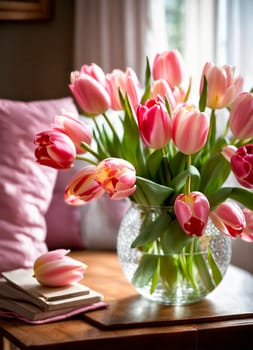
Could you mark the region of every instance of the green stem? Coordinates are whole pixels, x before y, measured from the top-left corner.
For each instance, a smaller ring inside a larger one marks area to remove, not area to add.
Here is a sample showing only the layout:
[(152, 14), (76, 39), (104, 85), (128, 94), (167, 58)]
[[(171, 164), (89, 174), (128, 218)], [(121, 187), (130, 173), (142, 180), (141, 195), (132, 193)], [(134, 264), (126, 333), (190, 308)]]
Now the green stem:
[(215, 111), (216, 110), (212, 109), (211, 116), (209, 132), (208, 141), (209, 151), (211, 150), (214, 144), (216, 135), (216, 120)]
[(76, 159), (79, 160), (84, 161), (91, 164), (96, 165), (97, 165), (97, 162), (93, 161), (93, 160), (86, 157), (85, 157), (78, 155), (77, 154)]
[[(187, 195), (190, 194), (191, 190), (191, 177), (190, 173), (187, 177), (186, 184), (186, 193)], [(191, 164), (191, 155), (188, 155), (187, 160), (187, 164), (188, 170)]]
[(81, 146), (88, 152), (93, 155), (93, 156), (99, 160), (101, 160), (104, 158), (102, 157), (90, 147), (87, 143), (83, 142), (81, 142)]
[(118, 135), (112, 123), (111, 122), (111, 121), (108, 117), (106, 113), (103, 113), (103, 116), (105, 119), (112, 132), (114, 136), (118, 141), (119, 143), (120, 141)]

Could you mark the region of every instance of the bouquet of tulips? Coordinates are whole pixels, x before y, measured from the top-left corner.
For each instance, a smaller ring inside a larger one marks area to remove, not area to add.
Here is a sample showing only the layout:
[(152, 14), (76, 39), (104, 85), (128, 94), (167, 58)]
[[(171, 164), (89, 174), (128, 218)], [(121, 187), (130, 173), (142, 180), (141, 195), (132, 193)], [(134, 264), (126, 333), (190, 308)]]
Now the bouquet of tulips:
[[(72, 72), (69, 87), (84, 115), (92, 120), (94, 128), (67, 113), (56, 116), (51, 129), (37, 134), (35, 140), (36, 148), (35, 153), (38, 163), (58, 169), (66, 169), (72, 167), (77, 158), (85, 161), (84, 167), (77, 172), (65, 189), (65, 201), (71, 205), (84, 205), (102, 196), (107, 193), (112, 200), (118, 200), (128, 197), (134, 202), (144, 205), (169, 206), (173, 208), (165, 233), (173, 237), (167, 250), (175, 251), (179, 238), (185, 237), (185, 242), (179, 247), (184, 247), (197, 237), (203, 237), (208, 220), (212, 220), (213, 224), (223, 233), (233, 238), (239, 237), (247, 241), (253, 241), (253, 195), (250, 190), (253, 186), (253, 96), (251, 92), (243, 91), (243, 78), (236, 75), (235, 68), (227, 65), (220, 67), (210, 63), (205, 64), (199, 84), (199, 97), (196, 105), (189, 101), (191, 94), (191, 78), (186, 76), (183, 59), (177, 49), (157, 54), (151, 66), (147, 58), (145, 86), (141, 85), (136, 73), (129, 67), (124, 71), (117, 69), (106, 75), (97, 64), (83, 65), (80, 70)], [(145, 251), (154, 249), (152, 243), (160, 240), (159, 232), (150, 236), (141, 232), (132, 246)], [(226, 187), (225, 183), (232, 170), (238, 186)], [(224, 124), (224, 130), (218, 134), (217, 125)], [(112, 114), (117, 117), (117, 124), (112, 118)], [(222, 117), (219, 110), (223, 110)]]

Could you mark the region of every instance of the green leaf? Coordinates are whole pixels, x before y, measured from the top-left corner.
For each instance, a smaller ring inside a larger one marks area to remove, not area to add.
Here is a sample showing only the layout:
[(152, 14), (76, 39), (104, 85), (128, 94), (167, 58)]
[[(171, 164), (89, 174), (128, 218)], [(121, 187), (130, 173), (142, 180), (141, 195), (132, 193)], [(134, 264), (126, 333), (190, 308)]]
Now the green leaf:
[(216, 154), (209, 158), (203, 166), (202, 170), (201, 171), (201, 180), (200, 191), (206, 194), (207, 196), (212, 193), (218, 190), (224, 183), (230, 173), (230, 166), (229, 162), (225, 159), (221, 153), (216, 153)]
[(212, 277), (210, 274), (209, 268), (207, 263), (206, 260), (201, 252), (199, 245), (199, 241), (197, 240), (195, 240), (195, 246), (194, 250), (195, 252), (194, 257), (194, 261), (195, 267), (196, 267), (200, 277), (205, 287), (208, 291), (212, 291), (215, 287)]
[(149, 217), (144, 220), (141, 227), (140, 233), (136, 238), (130, 247), (134, 248), (138, 247), (143, 246), (155, 240), (162, 235), (165, 230), (167, 230), (170, 220), (170, 215), (164, 211), (161, 211), (160, 215), (158, 215), (154, 221), (150, 220)]
[(146, 164), (148, 172), (150, 176), (150, 179), (155, 179), (158, 171), (160, 169), (162, 162), (162, 154), (161, 150), (155, 150), (154, 152), (150, 153), (150, 154), (147, 158)]
[(160, 257), (160, 276), (164, 287), (168, 289), (169, 289), (173, 288), (176, 283), (178, 279), (179, 270), (177, 264), (175, 257), (174, 257), (170, 255), (165, 255)]
[(171, 187), (174, 188), (176, 193), (178, 193), (182, 192), (184, 185), (185, 187), (186, 181), (189, 175), (191, 176), (191, 190), (197, 190), (199, 189), (200, 181), (200, 174), (197, 168), (192, 165), (191, 165), (184, 171), (180, 173), (175, 177), (171, 183)]
[(172, 115), (172, 112), (170, 104), (168, 99), (166, 95), (164, 96), (165, 100), (165, 105), (168, 113), (171, 119)]
[(203, 112), (205, 110), (207, 101), (207, 80), (205, 75), (204, 78), (203, 88), (199, 101), (199, 108), (200, 112)]
[(253, 192), (250, 191), (242, 188), (236, 187), (223, 187), (208, 196), (209, 203), (212, 210), (227, 199), (229, 198), (235, 200), (251, 210), (253, 210)]
[(121, 100), (124, 107), (125, 113), (124, 117), (122, 121), (124, 133), (123, 134), (121, 146), (121, 157), (132, 163), (135, 168), (138, 175), (145, 176), (147, 171), (146, 169), (145, 162), (143, 146), (142, 142), (140, 138), (138, 126), (128, 99), (127, 94), (124, 98), (120, 93)]
[(146, 64), (145, 81), (145, 90), (143, 95), (141, 99), (141, 104), (144, 104), (147, 99), (150, 98), (151, 92), (151, 71), (148, 56), (146, 59)]
[(136, 287), (140, 287), (140, 288), (145, 286), (150, 282), (154, 275), (156, 271), (158, 263), (159, 257), (159, 256), (148, 254), (146, 255), (144, 254), (141, 259), (139, 263), (138, 267), (133, 276), (132, 281), (133, 285)]
[(187, 168), (187, 156), (184, 154), (180, 152), (177, 152), (175, 156), (170, 160), (170, 167), (172, 175), (172, 179), (173, 178), (183, 171)]
[(136, 191), (133, 196), (133, 197), (138, 196), (138, 192), (141, 192), (145, 194), (146, 202), (141, 204), (146, 204), (159, 205), (163, 204), (170, 194), (171, 194), (175, 191), (172, 188), (158, 184), (148, 179), (137, 176), (136, 179), (136, 183), (137, 187)]
[(157, 267), (155, 272), (152, 278), (152, 281), (150, 289), (150, 294), (153, 294), (155, 290), (159, 280), (160, 274), (160, 259), (158, 259)]
[(214, 258), (211, 250), (209, 246), (208, 253), (208, 262), (210, 267), (212, 271), (213, 281), (214, 279), (215, 285), (217, 285), (221, 282), (222, 278), (222, 275), (220, 270)]
[(167, 230), (163, 232), (160, 239), (162, 248), (165, 254), (178, 254), (182, 249), (184, 247), (193, 239), (189, 236), (185, 234), (185, 233), (180, 226), (177, 220), (175, 219), (170, 222), (169, 222), (167, 226)]

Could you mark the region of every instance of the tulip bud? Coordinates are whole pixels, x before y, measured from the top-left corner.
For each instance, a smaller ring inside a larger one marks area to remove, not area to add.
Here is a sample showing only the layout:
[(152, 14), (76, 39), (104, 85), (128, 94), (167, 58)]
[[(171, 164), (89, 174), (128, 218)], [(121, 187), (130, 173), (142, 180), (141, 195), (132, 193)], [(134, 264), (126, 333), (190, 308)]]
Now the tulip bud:
[(202, 236), (208, 220), (209, 212), (210, 206), (209, 208), (209, 203), (207, 199), (203, 193), (195, 191), (188, 194), (182, 194), (178, 195), (175, 201), (174, 208), (177, 219), (180, 225), (186, 234), (192, 236)]
[(182, 83), (184, 77), (184, 73), (183, 60), (181, 55), (178, 50), (167, 51), (156, 55), (153, 64), (152, 72), (154, 80), (165, 79), (169, 84), (172, 87), (176, 86)]
[(136, 188), (135, 181), (136, 183), (136, 176), (135, 169), (132, 164), (125, 160), (117, 158), (108, 158), (103, 160), (98, 164), (97, 168), (96, 177), (96, 181), (101, 185), (103, 189), (109, 193), (110, 198), (116, 200), (125, 198), (129, 196), (135, 192)]
[(111, 73), (106, 75), (107, 89), (110, 95), (111, 101), (111, 108), (115, 110), (122, 110), (121, 101), (120, 103), (119, 89), (124, 97), (126, 93), (132, 106), (133, 108), (139, 103), (141, 96), (141, 88), (140, 83), (135, 72), (131, 68), (127, 68), (125, 72), (124, 72), (119, 69), (114, 69)]
[(104, 79), (98, 78), (102, 73), (95, 73), (92, 71), (88, 75), (88, 70), (83, 68), (83, 72), (78, 72), (76, 71), (71, 73), (71, 84), (68, 85), (81, 109), (89, 116), (95, 116), (104, 113), (110, 106), (110, 97), (105, 87), (101, 82)]
[(157, 99), (159, 95), (160, 96), (164, 99), (167, 98), (169, 103), (172, 110), (175, 108), (176, 104), (176, 100), (173, 94), (172, 90), (166, 80), (162, 79), (160, 79), (153, 82), (151, 94), (153, 99)]
[(76, 155), (76, 151), (75, 146), (71, 139), (68, 136), (61, 132), (56, 130), (48, 130), (40, 133), (36, 135), (34, 142), (37, 146), (35, 150), (36, 161), (41, 164), (54, 168), (59, 169), (66, 169), (72, 167), (75, 160)]
[(208, 116), (204, 113), (188, 105), (183, 105), (182, 107), (178, 108), (175, 112), (173, 116), (172, 123), (172, 135), (173, 141), (180, 151), (185, 154), (193, 154), (199, 151), (205, 144), (207, 140), (209, 129), (209, 120)]
[(253, 138), (253, 94), (245, 92), (238, 95), (233, 102), (231, 109), (229, 121), (230, 128), (234, 136), (239, 139), (244, 139)]
[(70, 257), (66, 256), (70, 251), (63, 249), (56, 249), (58, 250), (51, 251), (40, 256), (36, 260), (33, 267), (34, 271), (34, 276), (38, 281), (41, 285), (52, 287), (62, 287), (70, 285), (79, 281), (83, 278), (87, 265)]
[(88, 165), (76, 173), (65, 190), (65, 194), (64, 198), (66, 203), (72, 205), (82, 205), (99, 198), (104, 194), (104, 189), (100, 186), (96, 180), (96, 166), (92, 165)]
[(164, 103), (162, 99), (158, 97), (156, 100), (152, 99), (147, 100), (144, 105), (139, 105), (136, 110), (136, 113), (139, 127), (139, 131), (143, 142), (146, 146), (157, 149), (163, 148), (168, 143), (171, 138), (171, 119), (168, 113)]
[(230, 201), (226, 202), (220, 204), (217, 208), (210, 213), (210, 216), (214, 225), (223, 233), (229, 236), (233, 237), (240, 236), (244, 229), (246, 225), (244, 214), (240, 208), (235, 202)]
[(80, 72), (86, 74), (93, 78), (97, 81), (102, 85), (105, 86), (106, 84), (106, 79), (105, 74), (101, 67), (94, 63), (89, 64), (91, 65), (85, 65), (87, 64), (82, 65)]
[(239, 147), (238, 149), (231, 158), (231, 167), (234, 174), (238, 182), (243, 186), (247, 188), (253, 188), (253, 144), (247, 144), (247, 145)]
[(53, 128), (62, 132), (69, 136), (75, 145), (77, 153), (80, 154), (84, 153), (85, 151), (80, 145), (82, 141), (90, 145), (92, 140), (92, 133), (89, 125), (83, 123), (69, 114), (64, 114), (55, 116)]

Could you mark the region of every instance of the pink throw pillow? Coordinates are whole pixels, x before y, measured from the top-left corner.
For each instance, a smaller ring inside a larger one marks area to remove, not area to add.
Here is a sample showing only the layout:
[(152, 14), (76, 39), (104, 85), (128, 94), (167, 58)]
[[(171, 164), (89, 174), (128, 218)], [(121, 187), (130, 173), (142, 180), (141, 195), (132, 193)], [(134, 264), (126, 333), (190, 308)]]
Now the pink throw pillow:
[(46, 242), (49, 249), (65, 248), (70, 249), (81, 249), (85, 248), (84, 240), (82, 239), (81, 232), (81, 211), (79, 207), (69, 205), (64, 202), (64, 190), (67, 185), (76, 172), (77, 170), (75, 166), (72, 170), (62, 170), (58, 172), (56, 183), (54, 188), (53, 197), (48, 210), (46, 214), (47, 229), (47, 233)]
[[(55, 115), (61, 113), (62, 109), (75, 113), (78, 113), (71, 97), (52, 100), (25, 102), (0, 99), (0, 138), (1, 142), (0, 163), (0, 172), (1, 176), (0, 187), (0, 272), (22, 267), (31, 267), (35, 259), (41, 254), (48, 250), (45, 242), (46, 236), (46, 227), (45, 214), (48, 209), (52, 196), (57, 174), (57, 170), (42, 166), (35, 162), (33, 141), (36, 133), (49, 128), (52, 120)], [(53, 218), (58, 224), (63, 218), (62, 214)]]

